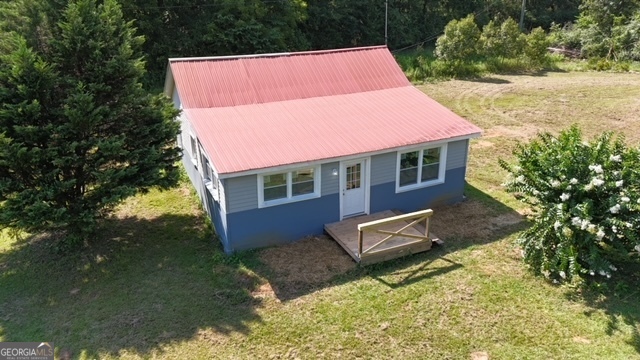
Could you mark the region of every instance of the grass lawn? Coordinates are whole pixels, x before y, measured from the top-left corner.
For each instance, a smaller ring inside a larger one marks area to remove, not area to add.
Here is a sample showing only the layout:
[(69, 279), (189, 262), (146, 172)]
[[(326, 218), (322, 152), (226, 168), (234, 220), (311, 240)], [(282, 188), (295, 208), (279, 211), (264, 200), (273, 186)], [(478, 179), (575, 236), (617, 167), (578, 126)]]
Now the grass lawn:
[(614, 279), (597, 289), (558, 287), (528, 274), (513, 241), (525, 226), (524, 209), (500, 188), (504, 173), (498, 168), (497, 157), (508, 159), (516, 142), (528, 140), (541, 130), (556, 132), (578, 122), (589, 137), (608, 129), (625, 133), (630, 143), (640, 143), (640, 74), (552, 72), (533, 76), (494, 76), (476, 81), (453, 81), (423, 85), (420, 89), (485, 130), (483, 137), (472, 141), (468, 173), (467, 202), (434, 210), (433, 231), (446, 241), (444, 246), (422, 254), (365, 268), (357, 267), (337, 244), (323, 236), (308, 239), (289, 245), (224, 257), (218, 244), (210, 240), (211, 234), (188, 182), (175, 190), (134, 197), (122, 205), (114, 216), (103, 223), (99, 237), (80, 250), (68, 256), (57, 255), (49, 245), (56, 235), (29, 237), (17, 240), (0, 233), (0, 341), (54, 341), (58, 358), (138, 358), (305, 359), (309, 358), (490, 359), (640, 359), (640, 281), (637, 273)]

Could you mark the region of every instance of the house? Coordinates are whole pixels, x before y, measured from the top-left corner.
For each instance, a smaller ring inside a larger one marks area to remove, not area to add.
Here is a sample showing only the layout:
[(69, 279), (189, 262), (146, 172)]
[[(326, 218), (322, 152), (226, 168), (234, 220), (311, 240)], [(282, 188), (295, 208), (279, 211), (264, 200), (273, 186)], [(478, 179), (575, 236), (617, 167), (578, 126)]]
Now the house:
[(182, 132), (178, 140), (183, 149), (185, 168), (211, 218), (226, 253), (292, 241), (308, 235), (322, 233), (323, 225), (357, 215), (392, 209), (412, 211), (430, 206), (435, 203), (453, 203), (463, 198), (469, 139), (480, 135), (481, 130), (430, 98), (410, 84), (386, 46), (334, 50), (240, 56), (169, 59), (164, 91), (182, 111), (180, 118)]

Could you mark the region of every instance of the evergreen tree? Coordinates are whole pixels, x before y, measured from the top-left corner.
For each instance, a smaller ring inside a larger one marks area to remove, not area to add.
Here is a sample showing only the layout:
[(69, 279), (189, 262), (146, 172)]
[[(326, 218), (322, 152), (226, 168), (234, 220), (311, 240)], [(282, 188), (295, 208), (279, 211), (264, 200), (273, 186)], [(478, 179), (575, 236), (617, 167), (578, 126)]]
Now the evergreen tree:
[(105, 0), (100, 6), (93, 0), (72, 0), (56, 24), (48, 29), (53, 35), (39, 40), (47, 42), (35, 49), (22, 36), (15, 34), (3, 45), (11, 51), (2, 56), (0, 68), (0, 226), (8, 226), (29, 231), (66, 230), (69, 241), (87, 238), (95, 228), (96, 220), (125, 198), (157, 186), (164, 188), (176, 185), (179, 174), (176, 164), (181, 154), (175, 143), (179, 128), (174, 119), (177, 114), (168, 99), (147, 94), (140, 85), (144, 70), (140, 49), (143, 39), (135, 35), (132, 24), (124, 20), (119, 6), (115, 0)]

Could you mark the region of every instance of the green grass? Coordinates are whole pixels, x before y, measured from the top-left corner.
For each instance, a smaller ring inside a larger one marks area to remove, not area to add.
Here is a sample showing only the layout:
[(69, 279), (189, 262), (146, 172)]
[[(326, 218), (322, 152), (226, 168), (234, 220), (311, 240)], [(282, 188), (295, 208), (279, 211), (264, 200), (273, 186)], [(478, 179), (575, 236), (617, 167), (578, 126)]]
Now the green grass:
[[(604, 130), (640, 129), (639, 75), (631, 74), (553, 72), (530, 76), (496, 76), (475, 81), (454, 81), (423, 85), (422, 90), (483, 128), (484, 137), (472, 141), (468, 172), (467, 203), (436, 209), (432, 230), (445, 240), (445, 246), (426, 253), (365, 268), (354, 266), (339, 247), (321, 239), (298, 245), (247, 252), (228, 257), (211, 238), (211, 232), (187, 182), (172, 191), (150, 193), (130, 199), (118, 209), (116, 216), (104, 222), (99, 235), (83, 248), (67, 256), (56, 254), (50, 245), (56, 236), (26, 237), (16, 240), (5, 232), (0, 235), (0, 341), (55, 341), (57, 357), (84, 358), (299, 358), (470, 359), (473, 352), (485, 352), (493, 359), (640, 359), (640, 282), (635, 271), (601, 284), (577, 288), (552, 285), (527, 273), (513, 242), (526, 223), (518, 219), (524, 208), (501, 189), (503, 174), (497, 164), (497, 157), (509, 158), (514, 145), (541, 130), (558, 131), (572, 123), (580, 123), (589, 136)], [(627, 140), (638, 144), (640, 133), (628, 132)], [(323, 243), (326, 259), (311, 252)]]

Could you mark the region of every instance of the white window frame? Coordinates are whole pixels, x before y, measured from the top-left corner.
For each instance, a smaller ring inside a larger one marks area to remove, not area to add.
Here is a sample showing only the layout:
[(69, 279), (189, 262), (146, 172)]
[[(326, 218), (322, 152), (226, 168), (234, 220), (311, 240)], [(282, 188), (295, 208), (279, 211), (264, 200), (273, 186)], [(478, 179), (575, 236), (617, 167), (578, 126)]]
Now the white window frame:
[[(448, 143), (443, 143), (424, 147), (417, 147), (415, 148), (402, 150), (397, 152), (396, 169), (396, 193), (398, 193), (441, 184), (445, 182), (446, 163)], [(401, 158), (402, 154), (411, 153), (411, 152), (419, 151), (419, 163), (417, 175), (417, 183), (409, 185), (400, 186), (400, 176)], [(426, 181), (421, 181), (422, 173), (422, 161), (425, 150), (433, 149), (436, 148), (440, 148), (440, 156), (439, 163), (438, 178)]]
[[(270, 172), (257, 175), (258, 189), (258, 202), (259, 208), (274, 206), (301, 201), (317, 198), (321, 197), (321, 168), (320, 164), (315, 166), (309, 166), (291, 169), (283, 171)], [(264, 177), (266, 176), (286, 173), (287, 197), (283, 198), (266, 201), (264, 199)], [(296, 171), (305, 170), (310, 168), (314, 170), (314, 192), (307, 194), (295, 196), (292, 195), (292, 173)]]
[(218, 177), (207, 156), (202, 147), (202, 145), (198, 143), (198, 147), (200, 156), (201, 168), (201, 173), (205, 187), (211, 194), (216, 201), (220, 200), (219, 199), (219, 181)]
[(195, 168), (198, 168), (198, 158), (197, 160), (198, 154), (198, 143), (199, 143), (197, 139), (193, 134), (189, 134), (190, 139), (190, 143), (189, 152), (191, 156), (191, 160)]

